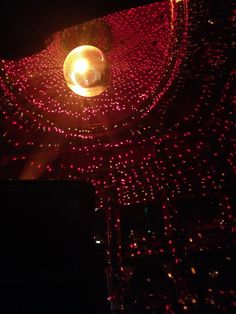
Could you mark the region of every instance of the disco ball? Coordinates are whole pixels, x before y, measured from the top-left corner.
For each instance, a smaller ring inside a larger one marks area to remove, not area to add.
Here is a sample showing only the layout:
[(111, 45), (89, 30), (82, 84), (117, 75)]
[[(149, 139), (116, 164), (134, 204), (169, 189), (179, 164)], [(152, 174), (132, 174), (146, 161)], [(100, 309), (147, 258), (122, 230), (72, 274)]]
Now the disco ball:
[(69, 88), (75, 93), (81, 96), (88, 97), (93, 97), (101, 94), (107, 87), (109, 83), (110, 75), (110, 67), (108, 62), (103, 52), (99, 49), (93, 46), (88, 45), (84, 45), (76, 48), (71, 51), (66, 58), (64, 64), (63, 69), (65, 80)]

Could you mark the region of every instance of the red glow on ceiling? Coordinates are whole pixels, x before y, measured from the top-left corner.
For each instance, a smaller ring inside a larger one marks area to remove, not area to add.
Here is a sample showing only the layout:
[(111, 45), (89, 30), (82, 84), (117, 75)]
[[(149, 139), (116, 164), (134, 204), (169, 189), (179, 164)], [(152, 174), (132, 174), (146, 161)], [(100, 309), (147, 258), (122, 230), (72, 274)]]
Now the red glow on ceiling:
[[(1, 177), (5, 179), (89, 179), (96, 187), (102, 205), (104, 187), (112, 186), (117, 189), (120, 203), (125, 204), (155, 200), (165, 193), (171, 198), (183, 193), (199, 193), (203, 195), (211, 191), (220, 191), (225, 183), (225, 168), (235, 170), (233, 142), (231, 136), (233, 126), (232, 103), (232, 83), (234, 72), (229, 69), (228, 45), (222, 45), (222, 36), (227, 33), (228, 23), (219, 31), (218, 19), (210, 19), (211, 22), (202, 22), (207, 13), (207, 6), (181, 1), (162, 1), (161, 2), (116, 13), (80, 26), (74, 26), (55, 34), (53, 41), (48, 48), (37, 54), (17, 61), (1, 60), (1, 128), (3, 155), (1, 162)], [(63, 77), (63, 63), (68, 51), (75, 43), (75, 37), (79, 44), (94, 43), (106, 53), (112, 68), (112, 80), (106, 91), (99, 96), (88, 98), (78, 96), (68, 89)], [(79, 34), (92, 25), (96, 38), (79, 38)], [(201, 27), (205, 27), (204, 35), (200, 33)]]

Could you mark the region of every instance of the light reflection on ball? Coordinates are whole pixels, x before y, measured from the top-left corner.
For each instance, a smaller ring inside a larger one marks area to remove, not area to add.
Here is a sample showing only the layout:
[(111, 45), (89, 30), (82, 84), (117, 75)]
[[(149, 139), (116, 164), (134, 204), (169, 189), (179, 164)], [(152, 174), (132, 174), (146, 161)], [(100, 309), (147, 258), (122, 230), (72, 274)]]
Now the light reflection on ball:
[(108, 62), (103, 52), (99, 49), (93, 46), (88, 45), (84, 45), (76, 48), (71, 51), (65, 59), (63, 69), (65, 80), (69, 88), (74, 92), (79, 95), (87, 97), (91, 97), (96, 96), (100, 94), (105, 90), (109, 83), (110, 73), (110, 67)]

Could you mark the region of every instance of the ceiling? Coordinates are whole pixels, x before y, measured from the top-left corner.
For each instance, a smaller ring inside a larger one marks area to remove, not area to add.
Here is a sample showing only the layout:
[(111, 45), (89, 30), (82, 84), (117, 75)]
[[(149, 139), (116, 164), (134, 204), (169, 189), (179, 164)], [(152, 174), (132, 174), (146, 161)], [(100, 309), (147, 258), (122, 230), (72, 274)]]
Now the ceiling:
[[(167, 196), (173, 198), (188, 194), (227, 193), (230, 189), (228, 182), (233, 182), (234, 161), (233, 119), (233, 79), (234, 75), (233, 54), (234, 43), (232, 39), (233, 7), (230, 3), (221, 5), (216, 1), (204, 1), (166, 0), (140, 6), (140, 1), (121, 1), (119, 7), (115, 4), (95, 6), (89, 12), (90, 2), (81, 10), (76, 11), (75, 7), (83, 4), (72, 1), (56, 8), (53, 1), (51, 5), (41, 4), (41, 10), (35, 5), (14, 8), (14, 18), (9, 18), (9, 8), (5, 8), (5, 28), (11, 24), (8, 39), (4, 40), (0, 53), (1, 115), (1, 157), (0, 174), (2, 179), (80, 179), (89, 180), (95, 185), (100, 206), (104, 205), (104, 188), (114, 188), (118, 193), (119, 203), (126, 204), (153, 201)], [(110, 62), (112, 77), (108, 88), (100, 96), (84, 98), (72, 93), (64, 81), (62, 68), (65, 57), (72, 48), (82, 44), (93, 44), (105, 52)], [(32, 28), (28, 32), (27, 20), (32, 22)], [(16, 27), (25, 20), (25, 27)], [(26, 16), (30, 18), (21, 20)]]
[[(17, 0), (13, 3), (10, 1), (6, 1), (0, 5), (0, 32), (1, 38), (0, 57), (10, 59), (18, 59), (39, 52), (45, 48), (52, 34), (71, 26), (80, 24), (102, 16), (123, 10), (143, 5), (143, 1), (139, 0), (122, 0), (118, 1), (96, 0), (67, 0), (61, 1), (53, 0), (49, 1), (43, 0), (39, 1), (35, 0)], [(146, 0), (145, 5), (154, 2), (153, 0)]]

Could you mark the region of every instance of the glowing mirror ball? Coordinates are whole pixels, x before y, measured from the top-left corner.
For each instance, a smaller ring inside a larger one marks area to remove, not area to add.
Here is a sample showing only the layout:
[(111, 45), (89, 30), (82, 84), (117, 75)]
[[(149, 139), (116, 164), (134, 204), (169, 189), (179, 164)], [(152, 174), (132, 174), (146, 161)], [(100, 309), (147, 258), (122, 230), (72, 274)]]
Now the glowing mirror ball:
[(99, 49), (93, 46), (88, 45), (84, 45), (76, 48), (71, 51), (66, 58), (64, 62), (63, 70), (65, 79), (68, 86), (72, 91), (81, 96), (90, 97), (96, 96), (100, 94), (105, 90), (109, 83), (110, 75), (110, 67), (108, 62), (103, 52)]

